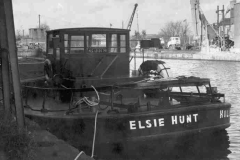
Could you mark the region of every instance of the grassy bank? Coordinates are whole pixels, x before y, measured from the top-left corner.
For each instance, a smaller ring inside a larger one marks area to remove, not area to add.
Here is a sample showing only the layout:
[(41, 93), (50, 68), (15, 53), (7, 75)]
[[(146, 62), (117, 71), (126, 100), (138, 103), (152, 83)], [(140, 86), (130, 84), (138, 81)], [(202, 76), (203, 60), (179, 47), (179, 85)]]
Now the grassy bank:
[(0, 110), (0, 149), (1, 155), (0, 159), (5, 160), (29, 160), (31, 159), (30, 154), (31, 151), (34, 146), (34, 144), (30, 133), (26, 130), (24, 130), (22, 134), (18, 133), (18, 130), (16, 121), (14, 117), (6, 115), (4, 111)]

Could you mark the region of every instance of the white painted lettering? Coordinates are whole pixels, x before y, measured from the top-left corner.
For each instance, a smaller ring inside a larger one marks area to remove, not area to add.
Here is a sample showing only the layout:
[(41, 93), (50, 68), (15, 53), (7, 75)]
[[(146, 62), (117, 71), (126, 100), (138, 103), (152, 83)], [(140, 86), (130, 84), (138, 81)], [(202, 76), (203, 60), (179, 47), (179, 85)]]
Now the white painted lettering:
[(172, 125), (177, 124), (177, 116), (171, 116), (172, 121)]
[(179, 121), (182, 125), (185, 121), (185, 116), (183, 115), (184, 116), (179, 116)]
[(198, 114), (193, 114), (195, 122), (197, 122), (197, 118)]
[(186, 119), (187, 123), (191, 123), (191, 114), (189, 115), (187, 115), (187, 121)]
[(145, 129), (145, 126), (142, 126), (141, 121), (138, 121), (139, 127), (139, 129)]
[(136, 129), (136, 122), (134, 121), (129, 121), (130, 125), (130, 130), (132, 130)]
[(160, 118), (159, 120), (158, 118), (159, 124), (159, 126), (164, 126), (164, 118)]
[(146, 120), (146, 128), (151, 128), (152, 127), (151, 120)]
[(157, 120), (156, 119), (152, 120), (154, 121), (154, 127), (157, 127)]
[(223, 110), (220, 110), (220, 118), (223, 118)]

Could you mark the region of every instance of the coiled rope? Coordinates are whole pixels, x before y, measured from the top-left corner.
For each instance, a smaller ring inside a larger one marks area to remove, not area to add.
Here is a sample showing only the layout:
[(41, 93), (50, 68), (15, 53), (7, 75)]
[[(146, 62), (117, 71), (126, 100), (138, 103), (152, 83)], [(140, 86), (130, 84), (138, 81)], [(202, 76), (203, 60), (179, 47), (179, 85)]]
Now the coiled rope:
[(79, 100), (75, 103), (76, 106), (84, 102), (88, 105), (91, 106), (95, 106), (99, 104), (100, 100), (99, 94), (98, 93), (94, 86), (91, 85), (91, 86), (94, 90), (97, 96), (97, 102), (91, 101), (87, 98), (89, 97), (84, 97)]

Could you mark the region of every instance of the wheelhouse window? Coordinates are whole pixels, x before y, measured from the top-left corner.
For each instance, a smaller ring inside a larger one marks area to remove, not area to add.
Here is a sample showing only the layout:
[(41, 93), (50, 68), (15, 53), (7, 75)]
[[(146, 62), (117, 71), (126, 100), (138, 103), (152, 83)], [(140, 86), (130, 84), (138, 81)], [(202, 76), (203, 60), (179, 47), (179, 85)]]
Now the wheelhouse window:
[(106, 47), (106, 34), (92, 34), (91, 45), (91, 47)]
[(126, 34), (114, 33), (104, 34), (94, 33), (90, 33), (83, 35), (77, 35), (69, 34), (65, 33), (63, 36), (64, 40), (63, 45), (64, 43), (64, 50), (65, 54), (73, 54), (86, 53), (84, 52), (91, 53), (120, 53), (126, 53), (127, 49), (126, 46), (127, 48)]
[[(82, 35), (73, 35), (71, 36), (69, 41), (70, 41), (69, 47), (70, 49), (70, 53), (73, 54), (84, 53), (84, 36)], [(68, 44), (67, 45), (68, 47)]]
[(114, 53), (118, 51), (118, 47), (116, 46), (118, 46), (117, 39), (117, 34), (110, 34), (110, 39), (109, 48), (109, 52), (110, 52)]
[(48, 41), (47, 45), (49, 46), (47, 46), (48, 50), (48, 54), (53, 54), (53, 34), (49, 34), (48, 37)]
[(86, 36), (87, 41), (86, 45), (87, 43), (87, 52), (94, 53), (103, 53), (107, 52), (107, 48), (106, 41), (107, 41), (106, 34), (91, 34)]
[(64, 48), (65, 54), (69, 53), (69, 44), (67, 43), (69, 43), (68, 39), (69, 41), (68, 36), (69, 38), (68, 34), (64, 34)]
[(126, 51), (126, 35), (120, 35), (120, 51), (121, 53), (125, 53)]
[[(56, 43), (56, 39), (59, 38), (59, 34), (54, 34), (52, 33), (48, 35), (48, 37), (47, 42), (48, 40), (47, 46), (48, 50), (48, 54), (53, 54), (53, 51), (54, 43)], [(59, 46), (57, 45), (55, 45), (55, 48), (59, 48)]]

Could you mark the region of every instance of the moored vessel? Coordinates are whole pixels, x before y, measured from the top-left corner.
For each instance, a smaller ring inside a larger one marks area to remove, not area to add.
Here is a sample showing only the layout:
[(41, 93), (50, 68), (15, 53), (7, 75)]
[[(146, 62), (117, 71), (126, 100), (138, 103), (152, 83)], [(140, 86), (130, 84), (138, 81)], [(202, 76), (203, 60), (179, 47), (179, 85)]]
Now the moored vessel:
[(24, 95), (25, 115), (61, 138), (68, 141), (75, 146), (81, 148), (92, 146), (92, 143), (100, 144), (141, 140), (150, 138), (179, 136), (212, 130), (221, 130), (230, 126), (230, 115), (229, 113), (231, 105), (225, 101), (224, 94), (217, 92), (217, 88), (211, 86), (210, 79), (197, 77), (171, 77), (169, 72), (170, 68), (164, 62), (159, 60), (149, 61), (144, 61), (139, 68), (139, 74), (134, 76), (130, 73), (129, 64), (133, 58), (129, 57), (129, 30), (125, 29), (105, 28), (73, 28), (71, 29), (60, 29), (47, 32), (47, 57), (44, 68), (45, 78), (37, 81), (24, 81), (23, 85)]

